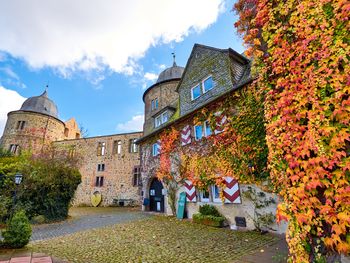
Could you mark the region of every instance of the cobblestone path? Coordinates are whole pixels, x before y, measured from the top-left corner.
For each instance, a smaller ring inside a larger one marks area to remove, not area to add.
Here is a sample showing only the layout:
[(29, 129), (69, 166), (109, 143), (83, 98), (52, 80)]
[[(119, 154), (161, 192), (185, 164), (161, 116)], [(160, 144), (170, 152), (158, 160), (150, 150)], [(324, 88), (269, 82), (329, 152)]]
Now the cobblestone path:
[(31, 239), (33, 241), (43, 240), (77, 232), (95, 228), (99, 228), (120, 223), (130, 222), (151, 216), (148, 214), (146, 214), (134, 209), (122, 208), (73, 208), (70, 212), (71, 218), (65, 221), (56, 223), (33, 226), (33, 231)]

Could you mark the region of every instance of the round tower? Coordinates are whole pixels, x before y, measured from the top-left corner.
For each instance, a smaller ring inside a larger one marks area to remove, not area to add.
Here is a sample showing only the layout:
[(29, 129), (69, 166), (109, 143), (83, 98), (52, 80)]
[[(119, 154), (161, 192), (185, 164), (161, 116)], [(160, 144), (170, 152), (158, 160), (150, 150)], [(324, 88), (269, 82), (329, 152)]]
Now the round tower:
[(144, 136), (161, 127), (168, 121), (176, 111), (178, 102), (178, 94), (176, 88), (183, 74), (184, 68), (176, 65), (175, 56), (174, 57), (174, 62), (172, 67), (166, 69), (160, 73), (156, 83), (151, 86), (144, 92), (143, 96), (143, 100), (145, 104), (145, 109)]
[(50, 99), (48, 97), (47, 91), (44, 91), (41, 95), (28, 98), (21, 106), (20, 110), (9, 112), (5, 128), (0, 142), (0, 146), (4, 149), (9, 149), (12, 153), (17, 154), (22, 150), (31, 150), (33, 154), (40, 153), (45, 145), (57, 140), (61, 140), (65, 138), (64, 134), (65, 132), (65, 123), (58, 119), (57, 107), (54, 102)]

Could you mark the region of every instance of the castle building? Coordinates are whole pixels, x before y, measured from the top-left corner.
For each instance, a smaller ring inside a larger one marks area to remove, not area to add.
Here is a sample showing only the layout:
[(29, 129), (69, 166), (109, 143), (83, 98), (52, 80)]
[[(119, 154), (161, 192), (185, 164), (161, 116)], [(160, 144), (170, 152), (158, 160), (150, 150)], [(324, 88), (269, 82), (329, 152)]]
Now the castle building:
[(19, 110), (10, 112), (8, 113), (8, 117), (2, 137), (0, 140), (0, 145), (2, 148), (10, 150), (12, 153), (17, 154), (23, 149), (30, 150), (34, 154), (39, 154), (45, 146), (49, 145), (55, 141), (69, 139), (80, 138), (80, 131), (74, 118), (64, 122), (58, 118), (58, 114), (57, 107), (54, 102), (48, 98), (47, 90), (39, 96), (30, 97), (24, 102)]
[(73, 202), (74, 205), (91, 205), (90, 197), (97, 192), (102, 195), (102, 205), (135, 205), (140, 203), (140, 164), (138, 146), (135, 144), (136, 140), (142, 136), (142, 132), (128, 133), (86, 138), (81, 138), (80, 130), (74, 118), (72, 118), (65, 122), (59, 119), (57, 107), (53, 101), (48, 98), (47, 90), (44, 93), (39, 96), (30, 97), (26, 100), (18, 111), (9, 112), (7, 122), (2, 136), (0, 140), (0, 147), (8, 150), (15, 154), (19, 154), (21, 150), (30, 150), (33, 155), (37, 155), (45, 151), (46, 147), (52, 147), (60, 149), (66, 149), (68, 153), (73, 150), (81, 157), (79, 170), (82, 176), (82, 182), (78, 187)]
[[(252, 79), (250, 75), (250, 60), (231, 49), (221, 49), (195, 44), (185, 67), (179, 67), (175, 65), (161, 73), (156, 83), (148, 88), (145, 92), (143, 98), (145, 105), (145, 122), (144, 135), (136, 142), (140, 145), (141, 161), (141, 172), (143, 200), (143, 210), (149, 210), (157, 212), (172, 213), (169, 203), (169, 195), (167, 187), (164, 183), (158, 180), (156, 174), (160, 164), (161, 143), (159, 139), (160, 132), (173, 128), (180, 132), (181, 136), (178, 143), (188, 152), (193, 151), (199, 152), (205, 149), (206, 145), (205, 137), (220, 133), (220, 126), (227, 118), (229, 114), (234, 114), (237, 110), (235, 105), (226, 112), (220, 112), (219, 103), (250, 83)], [(188, 217), (192, 217), (194, 213), (198, 212), (200, 206), (206, 204), (214, 205), (226, 218), (233, 227), (243, 221), (247, 228), (253, 229), (254, 205), (241, 194), (248, 186), (241, 184), (231, 177), (225, 177), (225, 189), (221, 189), (215, 184), (204, 190), (196, 189), (190, 180), (184, 181), (177, 191), (177, 196), (181, 192), (186, 192), (187, 200), (186, 208)], [(217, 127), (214, 131), (206, 120), (201, 123), (195, 122), (195, 116), (202, 111), (209, 111), (217, 115)], [(172, 172), (179, 174), (178, 166), (172, 158), (171, 162)], [(276, 205), (266, 208), (266, 212), (275, 212)], [(285, 228), (274, 225), (278, 231), (283, 232)], [(220, 196), (221, 190), (224, 197), (224, 204)], [(266, 196), (273, 198), (270, 194), (266, 193)]]

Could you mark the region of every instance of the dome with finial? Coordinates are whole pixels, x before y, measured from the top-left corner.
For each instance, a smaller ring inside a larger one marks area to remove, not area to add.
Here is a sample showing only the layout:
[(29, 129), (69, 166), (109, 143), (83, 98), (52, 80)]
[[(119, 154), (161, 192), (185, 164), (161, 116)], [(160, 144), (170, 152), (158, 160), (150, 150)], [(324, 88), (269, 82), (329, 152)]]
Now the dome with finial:
[(37, 96), (31, 97), (26, 100), (25, 100), (20, 109), (20, 110), (24, 111), (28, 111), (40, 113), (51, 116), (57, 118), (58, 118), (58, 114), (57, 107), (53, 101), (48, 98), (47, 90), (46, 90), (39, 96)]
[(172, 53), (173, 57), (173, 66), (162, 71), (159, 75), (156, 83), (158, 83), (169, 80), (181, 78), (183, 73), (184, 69), (183, 67), (177, 66), (175, 59), (175, 53)]

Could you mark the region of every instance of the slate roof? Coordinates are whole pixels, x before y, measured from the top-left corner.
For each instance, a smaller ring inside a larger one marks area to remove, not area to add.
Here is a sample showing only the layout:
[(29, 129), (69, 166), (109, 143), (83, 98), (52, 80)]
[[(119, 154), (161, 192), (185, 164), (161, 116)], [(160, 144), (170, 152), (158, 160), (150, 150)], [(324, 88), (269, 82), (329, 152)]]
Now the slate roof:
[(49, 100), (48, 96), (46, 89), (40, 96), (37, 96), (31, 97), (26, 100), (25, 100), (20, 109), (22, 111), (28, 111), (35, 112), (47, 115), (54, 117), (58, 119), (58, 112), (57, 107), (54, 102), (50, 99)]

